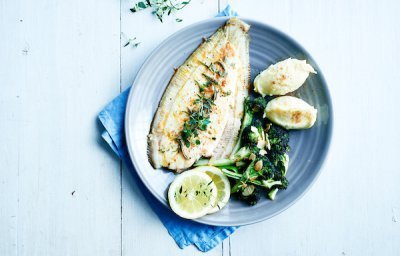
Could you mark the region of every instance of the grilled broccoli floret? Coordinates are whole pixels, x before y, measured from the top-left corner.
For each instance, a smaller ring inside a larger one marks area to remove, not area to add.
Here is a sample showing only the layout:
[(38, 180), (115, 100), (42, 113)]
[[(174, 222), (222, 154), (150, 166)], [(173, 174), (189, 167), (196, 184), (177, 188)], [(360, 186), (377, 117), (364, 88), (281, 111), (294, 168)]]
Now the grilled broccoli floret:
[(262, 180), (261, 183), (262, 181), (262, 186), (268, 189), (270, 189), (275, 186), (275, 187), (278, 186), (282, 185), (282, 182), (279, 180), (267, 179), (269, 180)]
[(288, 167), (289, 158), (288, 154), (282, 154), (275, 151), (271, 151), (269, 154), (269, 159), (270, 157), (271, 161), (282, 174), (282, 175), (286, 175), (286, 174)]
[(255, 146), (257, 145), (258, 137), (258, 133), (256, 133), (251, 130), (251, 126), (249, 126), (244, 129), (242, 137), (242, 146)]
[(281, 181), (280, 179), (281, 183), (281, 184), (276, 187), (279, 189), (283, 189), (283, 190), (287, 189), (287, 188), (289, 184), (289, 182), (285, 176), (282, 176)]
[[(286, 174), (288, 162), (289, 159), (287, 154), (290, 150), (289, 141), (289, 131), (276, 125), (271, 125), (268, 132), (268, 136), (271, 147), (270, 152), (269, 150), (268, 156), (271, 161), (279, 172), (281, 176), (285, 176)], [(287, 184), (284, 186), (282, 187), (287, 187)]]
[(269, 191), (267, 195), (270, 200), (274, 200), (279, 189), (277, 188), (272, 189), (271, 191)]
[(266, 107), (268, 102), (273, 98), (268, 96), (267, 97), (263, 97), (262, 96), (254, 98), (251, 102), (252, 111), (257, 113), (258, 112), (262, 112), (264, 111)]
[(272, 179), (274, 178), (277, 171), (275, 166), (274, 165), (267, 156), (263, 156), (262, 158), (261, 156), (262, 164), (262, 168), (260, 172), (266, 180), (267, 179)]
[(285, 172), (281, 172), (283, 171), (277, 166), (273, 164), (269, 157), (265, 156), (262, 157), (263, 166), (261, 170), (262, 175), (264, 179), (262, 181), (262, 185), (267, 188), (269, 189), (273, 187), (276, 188), (274, 187), (281, 189), (286, 189), (288, 185), (288, 181), (285, 176)]
[(259, 137), (258, 133), (254, 132), (251, 130), (251, 126), (249, 126), (244, 129), (242, 141), (244, 145), (251, 146), (255, 146), (257, 145), (258, 137)]
[(252, 153), (257, 154), (259, 153), (260, 149), (257, 147), (258, 143), (262, 138), (264, 132), (263, 131), (262, 123), (259, 121), (257, 119), (254, 123), (244, 128), (240, 139), (240, 143), (242, 147), (232, 153), (230, 159), (234, 160), (235, 161), (241, 161), (241, 160), (249, 158), (249, 157)]
[(239, 161), (249, 158), (250, 154), (252, 153), (252, 149), (248, 147), (241, 147), (236, 153), (231, 156), (231, 159), (236, 162)]
[(247, 127), (251, 125), (253, 118), (253, 113), (251, 109), (251, 105), (250, 100), (249, 98), (246, 98), (244, 102), (244, 116), (242, 122), (241, 128), (239, 134), (238, 139), (235, 146), (232, 151), (232, 154), (236, 153), (242, 146), (242, 136), (245, 129)]
[(263, 125), (261, 121), (257, 120), (256, 120), (251, 124), (252, 125), (245, 128), (243, 133), (242, 142), (243, 146), (252, 147), (257, 147), (259, 141), (264, 140), (265, 140), (265, 135), (263, 129)]
[(260, 188), (254, 185), (249, 185), (240, 193), (238, 193), (238, 198), (242, 201), (252, 206), (256, 204), (259, 201), (261, 192)]
[(263, 123), (259, 120), (254, 120), (253, 124), (251, 125), (256, 128), (259, 134), (260, 136), (264, 130), (263, 127)]
[(282, 155), (288, 152), (289, 152), (290, 148), (289, 143), (289, 134), (288, 130), (285, 129), (276, 125), (272, 124), (269, 129), (268, 132), (268, 137), (271, 147), (271, 152)]

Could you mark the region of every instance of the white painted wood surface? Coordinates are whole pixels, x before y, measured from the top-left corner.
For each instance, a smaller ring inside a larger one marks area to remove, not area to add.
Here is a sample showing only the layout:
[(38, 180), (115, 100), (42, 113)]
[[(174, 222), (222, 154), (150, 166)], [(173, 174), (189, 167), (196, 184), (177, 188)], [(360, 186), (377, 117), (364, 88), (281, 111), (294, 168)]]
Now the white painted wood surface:
[[(149, 207), (127, 171), (100, 139), (96, 115), (106, 103), (132, 84), (135, 75), (146, 57), (163, 39), (183, 27), (216, 14), (219, 6), (225, 7), (226, 0), (195, 0), (177, 15), (185, 21), (176, 24), (172, 18), (162, 25), (148, 12), (130, 14), (131, 1), (101, 1), (0, 0), (0, 178), (0, 255), (204, 255), (192, 247), (180, 251)], [(335, 123), (333, 143), (322, 174), (309, 193), (295, 205), (277, 217), (261, 223), (241, 228), (221, 245), (205, 255), (400, 255), (400, 168), (395, 164), (400, 146), (398, 101), (400, 74), (400, 29), (400, 3), (396, 1), (294, 1), (230, 0), (231, 5), (244, 17), (260, 20), (288, 33), (309, 50), (323, 71), (331, 90), (334, 105)], [(141, 43), (137, 49), (123, 48), (124, 40), (120, 38), (121, 31), (130, 37), (136, 36)]]

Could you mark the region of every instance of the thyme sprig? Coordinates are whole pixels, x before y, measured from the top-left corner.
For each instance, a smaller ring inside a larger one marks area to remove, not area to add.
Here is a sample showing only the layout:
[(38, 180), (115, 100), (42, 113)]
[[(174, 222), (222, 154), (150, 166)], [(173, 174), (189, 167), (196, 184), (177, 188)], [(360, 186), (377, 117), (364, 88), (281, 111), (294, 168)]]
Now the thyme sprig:
[(223, 62), (218, 62), (208, 65), (202, 62), (199, 62), (208, 68), (213, 74), (212, 76), (202, 73), (203, 78), (205, 78), (205, 82), (201, 83), (196, 80), (194, 81), (199, 88), (199, 92), (196, 99), (194, 101), (194, 107), (185, 112), (189, 117), (188, 121), (184, 123), (182, 131), (178, 140), (179, 144), (188, 147), (190, 147), (192, 141), (195, 139), (194, 143), (198, 146), (201, 142), (198, 138), (199, 131), (205, 131), (210, 121), (209, 117), (212, 110), (212, 106), (216, 104), (213, 102), (217, 99), (218, 95), (225, 96), (230, 95), (231, 91), (224, 92), (220, 84), (219, 78), (227, 76), (227, 71)]
[[(224, 63), (219, 61), (220, 62), (214, 63), (212, 63), (209, 67), (209, 68), (213, 73), (217, 74), (221, 77), (225, 77), (227, 74), (226, 69)], [(216, 64), (219, 64), (222, 68), (222, 70), (218, 68)]]
[[(224, 63), (220, 61), (213, 63), (209, 64), (209, 65), (205, 63), (200, 61), (200, 63), (206, 67), (213, 73), (221, 77), (225, 77), (227, 75), (226, 68)], [(220, 67), (220, 68), (218, 67), (219, 65)]]
[(121, 33), (121, 36), (126, 39), (126, 43), (122, 46), (124, 47), (128, 47), (126, 46), (130, 45), (134, 48), (137, 48), (138, 46), (141, 42), (137, 42), (137, 38), (136, 37), (132, 38), (127, 38), (125, 34), (123, 33)]
[[(179, 1), (181, 0), (143, 0), (145, 1), (140, 1), (135, 4), (130, 10), (134, 13), (144, 9), (151, 8), (153, 9), (153, 13), (162, 23), (165, 17), (165, 16), (169, 16), (174, 13), (182, 9), (188, 5), (191, 1), (192, 0)], [(176, 18), (176, 22), (182, 22), (182, 19)]]
[[(207, 127), (210, 122), (209, 118), (212, 110), (212, 106), (215, 105), (213, 98), (209, 98), (204, 95), (204, 93), (199, 93), (194, 101), (195, 107), (194, 109), (190, 109), (186, 112), (189, 117), (189, 121), (185, 122), (180, 138), (181, 142), (187, 147), (190, 147), (191, 143), (191, 137), (197, 138), (199, 131), (206, 131)], [(196, 145), (200, 145), (200, 139), (195, 140)]]

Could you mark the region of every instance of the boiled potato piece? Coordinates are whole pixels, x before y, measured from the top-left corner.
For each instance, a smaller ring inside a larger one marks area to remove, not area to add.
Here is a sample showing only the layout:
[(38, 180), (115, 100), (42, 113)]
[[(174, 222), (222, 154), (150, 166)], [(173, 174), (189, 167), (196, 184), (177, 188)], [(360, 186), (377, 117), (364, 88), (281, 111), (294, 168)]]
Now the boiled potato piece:
[(308, 77), (310, 73), (316, 74), (316, 72), (311, 65), (307, 64), (305, 60), (301, 60), (289, 58), (283, 61), (282, 61), (270, 66), (256, 77), (254, 83), (255, 91), (259, 93), (263, 96), (270, 95), (284, 95), (290, 92), (297, 90), (305, 81)]
[(287, 129), (304, 129), (309, 128), (313, 126), (316, 120), (317, 116), (317, 109), (310, 105), (304, 101), (298, 98), (290, 96), (282, 96), (274, 99), (269, 102), (268, 103), (265, 110), (265, 116), (269, 119), (274, 123), (283, 127)]

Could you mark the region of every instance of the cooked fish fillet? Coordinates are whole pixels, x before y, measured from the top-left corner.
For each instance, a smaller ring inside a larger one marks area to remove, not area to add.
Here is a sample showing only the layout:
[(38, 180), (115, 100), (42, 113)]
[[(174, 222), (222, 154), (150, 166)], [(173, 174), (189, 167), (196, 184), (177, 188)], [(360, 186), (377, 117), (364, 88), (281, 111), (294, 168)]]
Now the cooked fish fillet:
[[(236, 18), (232, 18), (213, 35), (202, 43), (192, 54), (176, 71), (163, 95), (153, 121), (150, 133), (148, 137), (148, 150), (150, 161), (155, 168), (166, 167), (170, 169), (179, 171), (190, 167), (201, 157), (219, 158), (228, 156), (236, 142), (243, 114), (243, 100), (248, 95), (249, 83), (249, 39), (248, 35), (249, 25)], [(203, 109), (199, 102), (202, 97), (212, 100), (211, 108), (207, 114), (208, 124), (204, 130), (197, 128), (197, 135), (193, 135), (187, 139), (182, 139), (182, 131), (186, 123), (192, 120), (191, 113), (198, 112)]]

